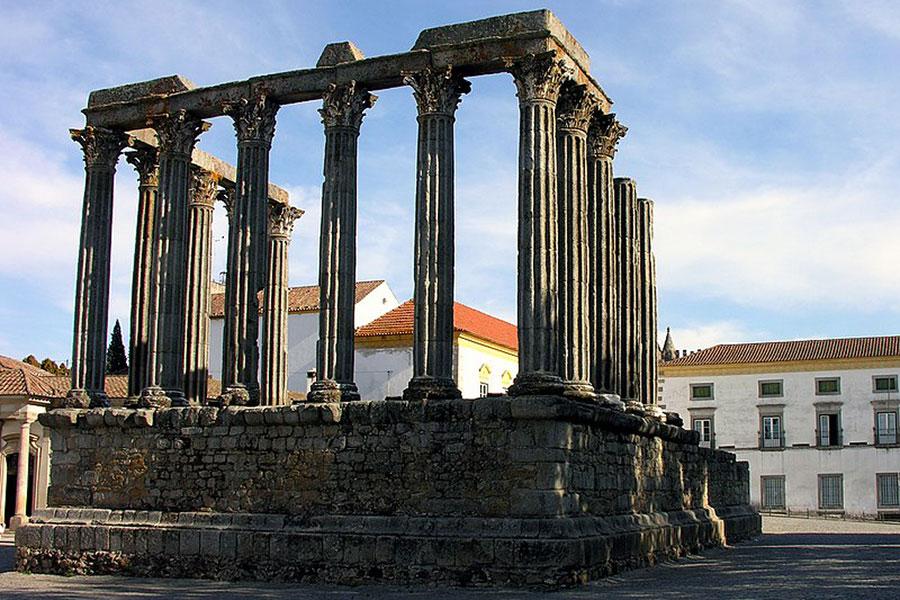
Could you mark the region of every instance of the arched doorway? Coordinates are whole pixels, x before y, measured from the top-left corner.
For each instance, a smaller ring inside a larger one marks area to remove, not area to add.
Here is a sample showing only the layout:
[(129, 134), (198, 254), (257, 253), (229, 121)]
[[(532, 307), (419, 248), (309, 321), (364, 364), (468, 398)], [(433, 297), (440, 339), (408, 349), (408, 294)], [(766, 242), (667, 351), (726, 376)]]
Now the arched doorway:
[[(15, 513), (17, 481), (19, 453), (15, 453), (6, 455), (6, 471), (4, 515), (3, 516), (4, 522), (8, 527), (11, 518)], [(32, 511), (34, 490), (35, 460), (34, 455), (29, 453), (28, 482), (27, 491), (26, 514), (30, 515)]]

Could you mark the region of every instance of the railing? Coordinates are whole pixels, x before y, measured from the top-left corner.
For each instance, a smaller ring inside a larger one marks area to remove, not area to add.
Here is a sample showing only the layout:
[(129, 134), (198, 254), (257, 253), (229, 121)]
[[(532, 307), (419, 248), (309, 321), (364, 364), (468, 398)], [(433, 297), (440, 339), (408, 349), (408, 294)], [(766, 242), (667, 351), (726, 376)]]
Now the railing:
[(759, 449), (783, 449), (785, 446), (785, 438), (786, 432), (782, 431), (778, 437), (764, 437), (760, 432), (759, 439)]

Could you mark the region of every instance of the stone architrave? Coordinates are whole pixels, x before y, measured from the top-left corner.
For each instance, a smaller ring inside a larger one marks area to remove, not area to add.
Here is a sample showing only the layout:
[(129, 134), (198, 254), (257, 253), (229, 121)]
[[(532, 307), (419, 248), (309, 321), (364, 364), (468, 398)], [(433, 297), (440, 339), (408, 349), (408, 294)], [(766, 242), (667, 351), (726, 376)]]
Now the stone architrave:
[(267, 267), (268, 279), (264, 294), (264, 308), (262, 342), (263, 350), (261, 360), (261, 403), (273, 406), (288, 404), (287, 370), (288, 350), (288, 251), (295, 220), (303, 214), (302, 210), (279, 203), (269, 202), (269, 245), (267, 255), (268, 263)]
[(158, 153), (156, 148), (149, 146), (142, 146), (124, 154), (127, 160), (138, 172), (139, 192), (133, 268), (129, 346), (130, 350), (129, 367), (128, 394), (130, 398), (137, 398), (148, 384), (150, 364), (149, 359), (151, 353), (149, 345), (152, 316), (150, 312), (150, 304), (154, 283), (152, 279), (155, 250), (156, 233), (154, 229), (154, 217), (156, 208), (158, 189)]
[(454, 132), (455, 113), (462, 95), (470, 91), (471, 84), (452, 72), (452, 67), (440, 70), (427, 69), (405, 76), (404, 80), (413, 90), (418, 110), (418, 123), (414, 286), (413, 377), (403, 395), (405, 399), (440, 398), (459, 398), (461, 394), (453, 378), (454, 262), (455, 243), (454, 232)]
[(613, 185), (613, 161), (618, 141), (625, 135), (627, 129), (618, 122), (613, 114), (595, 113), (588, 130), (588, 214), (589, 274), (590, 302), (589, 306), (590, 340), (593, 372), (591, 379), (595, 388), (606, 402), (621, 407), (621, 402), (617, 400), (620, 390), (621, 365), (620, 361), (619, 302), (618, 282), (619, 276), (617, 213)]
[(193, 167), (191, 197), (189, 207), (187, 287), (186, 305), (184, 385), (185, 398), (191, 403), (204, 403), (207, 398), (209, 363), (209, 315), (212, 248), (212, 227), (214, 204), (218, 194), (218, 185), (220, 177), (216, 174)]
[(619, 287), (620, 309), (619, 315), (620, 347), (620, 362), (622, 369), (620, 384), (620, 395), (629, 410), (642, 410), (639, 366), (640, 362), (640, 330), (638, 257), (638, 207), (635, 181), (628, 178), (615, 178), (614, 182), (618, 228), (619, 260)]
[(27, 496), (29, 477), (29, 453), (30, 431), (30, 421), (26, 418), (20, 423), (20, 430), (15, 497), (15, 511), (10, 520), (10, 529), (14, 530), (27, 523), (29, 519), (27, 515)]
[(359, 133), (365, 110), (373, 106), (377, 98), (354, 82), (338, 86), (331, 83), (323, 97), (323, 106), (320, 110), (326, 138), (325, 148), (320, 245), (319, 284), (320, 288), (319, 337), (317, 348), (317, 380), (311, 387), (307, 400), (314, 402), (350, 401), (360, 398), (354, 380), (354, 320), (355, 298), (357, 200), (357, 149)]
[(646, 415), (664, 419), (664, 412), (657, 406), (658, 364), (658, 337), (656, 282), (656, 267), (652, 241), (653, 233), (654, 204), (652, 200), (642, 198), (638, 200), (639, 220), (639, 272), (640, 278), (639, 285), (640, 335), (641, 351), (640, 368), (641, 400)]
[(589, 305), (588, 287), (589, 283), (588, 267), (589, 253), (587, 222), (587, 135), (589, 123), (597, 101), (583, 86), (567, 83), (563, 88), (557, 107), (557, 135), (558, 267), (559, 373), (565, 384), (565, 395), (587, 400), (595, 399), (594, 389), (590, 381), (591, 371)]
[(76, 288), (71, 379), (71, 388), (65, 399), (53, 403), (54, 407), (65, 407), (109, 406), (105, 390), (106, 351), (109, 297), (110, 263), (114, 176), (119, 155), (128, 142), (128, 137), (122, 132), (89, 126), (80, 130), (70, 130), (71, 137), (82, 146), (85, 164), (85, 181)]
[(236, 192), (233, 213), (229, 220), (229, 235), (225, 298), (225, 332), (223, 336), (222, 404), (259, 404), (259, 293), (266, 284), (265, 266), (266, 262), (268, 220), (268, 181), (269, 153), (274, 135), (278, 105), (260, 93), (253, 99), (227, 105), (224, 111), (233, 118), (238, 148)]
[(200, 134), (209, 129), (209, 124), (181, 110), (175, 113), (152, 118), (149, 124), (156, 132), (159, 142), (159, 186), (154, 228), (157, 232), (157, 260), (153, 277), (156, 283), (151, 300), (151, 312), (156, 315), (155, 325), (151, 327), (151, 362), (154, 368), (151, 380), (142, 392), (139, 404), (144, 407), (175, 406), (188, 405), (184, 395), (184, 367), (187, 272), (188, 268), (187, 241), (189, 203), (191, 195), (191, 154)]
[(516, 82), (520, 113), (519, 147), (517, 316), (519, 347), (519, 372), (508, 393), (517, 396), (539, 394), (561, 394), (565, 388), (559, 374), (557, 304), (557, 173), (556, 106), (563, 81), (570, 78), (570, 68), (552, 52), (539, 55), (531, 55), (507, 65)]

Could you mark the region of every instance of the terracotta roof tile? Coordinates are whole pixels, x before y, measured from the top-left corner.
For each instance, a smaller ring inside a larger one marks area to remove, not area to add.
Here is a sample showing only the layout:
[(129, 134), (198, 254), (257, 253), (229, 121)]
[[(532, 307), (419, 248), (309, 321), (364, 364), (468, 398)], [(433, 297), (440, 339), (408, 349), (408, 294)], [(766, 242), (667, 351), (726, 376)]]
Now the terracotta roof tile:
[(726, 344), (721, 344), (663, 363), (666, 367), (673, 366), (687, 366), (760, 363), (866, 358), (900, 357), (900, 336), (880, 336), (876, 337), (842, 338)]
[[(297, 286), (288, 289), (288, 312), (293, 313), (319, 311), (319, 286)], [(376, 288), (384, 282), (384, 280), (370, 280), (356, 283), (355, 300), (358, 303)], [(213, 293), (210, 300), (210, 318), (220, 318), (224, 316), (224, 309), (225, 301), (223, 293)], [(263, 292), (258, 293), (260, 308), (260, 314), (262, 314), (263, 302), (262, 304)]]
[(31, 365), (5, 356), (0, 356), (0, 396), (23, 396), (43, 398), (57, 397), (65, 394), (68, 389), (68, 384), (64, 385), (60, 382), (58, 377)]
[[(517, 329), (515, 325), (457, 302), (454, 306), (454, 330), (458, 332), (464, 332), (514, 350), (518, 349)], [(370, 323), (361, 327), (356, 330), (356, 336), (360, 338), (393, 335), (413, 334), (413, 301), (409, 300)]]

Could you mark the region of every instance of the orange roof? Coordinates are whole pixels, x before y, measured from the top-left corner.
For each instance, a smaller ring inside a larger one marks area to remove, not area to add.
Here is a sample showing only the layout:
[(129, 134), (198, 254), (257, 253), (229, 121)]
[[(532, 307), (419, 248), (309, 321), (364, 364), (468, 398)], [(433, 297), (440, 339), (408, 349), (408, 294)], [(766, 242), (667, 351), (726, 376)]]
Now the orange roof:
[(23, 396), (45, 398), (57, 397), (66, 393), (68, 385), (62, 385), (57, 376), (21, 361), (4, 356), (0, 356), (0, 396)]
[[(454, 331), (463, 332), (514, 350), (518, 349), (517, 329), (515, 325), (457, 302), (454, 305)], [(356, 337), (370, 337), (394, 335), (408, 335), (413, 333), (413, 301), (409, 300), (370, 323), (361, 327), (356, 330)]]
[(807, 340), (763, 342), (729, 344), (721, 344), (663, 363), (665, 367), (674, 366), (691, 366), (729, 364), (763, 363), (865, 358), (900, 357), (900, 336), (879, 336), (876, 337), (842, 338)]
[[(288, 289), (288, 312), (293, 313), (319, 311), (320, 292), (318, 286), (299, 286)], [(355, 296), (355, 302), (358, 303), (376, 288), (384, 282), (384, 280), (370, 280), (356, 283)], [(222, 318), (224, 314), (225, 297), (223, 293), (213, 293), (210, 300), (210, 318)], [(263, 292), (259, 292), (258, 297), (261, 315), (263, 307)]]

